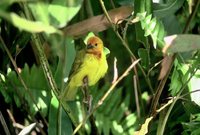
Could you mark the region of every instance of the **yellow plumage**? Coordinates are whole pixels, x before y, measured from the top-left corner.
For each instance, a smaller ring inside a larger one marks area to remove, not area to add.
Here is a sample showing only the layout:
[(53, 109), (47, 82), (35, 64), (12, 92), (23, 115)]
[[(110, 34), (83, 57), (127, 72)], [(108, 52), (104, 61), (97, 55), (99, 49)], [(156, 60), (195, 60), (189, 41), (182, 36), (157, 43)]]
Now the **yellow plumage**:
[(103, 50), (104, 48), (103, 43), (101, 39), (95, 36), (88, 39), (86, 47), (86, 50), (82, 51), (78, 53), (75, 60), (73, 69), (72, 73), (69, 78), (69, 82), (67, 86), (62, 95), (62, 98), (65, 100), (69, 101), (74, 100), (78, 89), (78, 87), (83, 86), (83, 80), (86, 76), (88, 79), (88, 85), (90, 86), (96, 84), (100, 78), (104, 77), (104, 76), (107, 71), (108, 67), (106, 59), (106, 56)]

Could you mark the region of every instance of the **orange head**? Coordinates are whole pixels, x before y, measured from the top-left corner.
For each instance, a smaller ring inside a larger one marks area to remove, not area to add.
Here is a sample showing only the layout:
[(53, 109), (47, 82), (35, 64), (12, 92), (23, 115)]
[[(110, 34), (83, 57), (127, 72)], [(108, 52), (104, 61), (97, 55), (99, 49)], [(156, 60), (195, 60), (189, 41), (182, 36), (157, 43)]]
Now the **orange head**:
[(98, 37), (96, 36), (92, 36), (94, 37), (90, 37), (87, 42), (86, 51), (87, 53), (92, 54), (98, 57), (99, 59), (101, 56), (102, 51), (103, 53), (103, 46), (104, 48), (102, 40)]

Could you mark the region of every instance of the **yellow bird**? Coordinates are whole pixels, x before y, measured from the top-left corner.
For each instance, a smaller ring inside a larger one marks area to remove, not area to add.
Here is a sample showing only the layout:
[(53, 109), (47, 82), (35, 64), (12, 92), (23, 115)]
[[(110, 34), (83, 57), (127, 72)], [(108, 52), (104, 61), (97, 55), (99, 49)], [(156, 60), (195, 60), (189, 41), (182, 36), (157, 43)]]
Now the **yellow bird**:
[(69, 77), (69, 82), (67, 86), (61, 96), (63, 100), (70, 101), (74, 100), (77, 92), (78, 88), (79, 87), (84, 85), (84, 78), (86, 78), (87, 76), (88, 81), (88, 85), (91, 86), (95, 84), (106, 74), (108, 67), (107, 61), (106, 59), (106, 55), (104, 51), (104, 46), (102, 41), (99, 37), (96, 36), (90, 37), (87, 41), (86, 49), (79, 52), (76, 56), (71, 73), (71, 74)]

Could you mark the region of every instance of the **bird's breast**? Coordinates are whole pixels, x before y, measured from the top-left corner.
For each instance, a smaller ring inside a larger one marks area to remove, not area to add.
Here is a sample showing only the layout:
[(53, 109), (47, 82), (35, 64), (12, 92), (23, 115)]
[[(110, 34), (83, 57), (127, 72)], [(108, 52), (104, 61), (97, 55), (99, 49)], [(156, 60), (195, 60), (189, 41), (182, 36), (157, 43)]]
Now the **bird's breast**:
[(106, 59), (104, 56), (99, 59), (94, 56), (90, 55), (86, 56), (85, 64), (87, 65), (83, 66), (88, 68), (84, 69), (85, 70), (87, 71), (88, 75), (87, 75), (88, 77), (89, 85), (94, 85), (98, 80), (104, 76), (107, 71), (108, 67)]

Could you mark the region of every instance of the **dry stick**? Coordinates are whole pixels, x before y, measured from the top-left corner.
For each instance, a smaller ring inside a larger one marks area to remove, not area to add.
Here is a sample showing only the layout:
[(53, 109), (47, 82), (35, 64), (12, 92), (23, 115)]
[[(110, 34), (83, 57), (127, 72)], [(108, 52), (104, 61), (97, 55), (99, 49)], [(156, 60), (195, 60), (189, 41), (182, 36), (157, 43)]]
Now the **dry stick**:
[[(95, 16), (92, 17), (77, 23), (70, 25), (63, 29), (63, 31), (65, 36), (69, 36), (75, 38), (81, 37), (81, 36), (86, 34), (87, 33), (93, 31), (91, 32), (97, 33), (105, 30), (109, 28), (110, 26), (110, 22), (108, 22), (108, 21), (104, 14)], [(123, 22), (118, 20), (123, 20), (123, 19), (128, 17), (131, 14), (132, 10), (132, 6), (121, 6), (121, 7), (114, 9), (113, 9), (109, 11), (108, 12), (112, 19), (114, 23), (121, 23)]]
[(43, 116), (41, 112), (40, 113), (40, 109), (37, 105), (36, 101), (34, 99), (32, 94), (26, 85), (20, 73), (19, 72), (18, 67), (17, 69), (17, 65), (9, 51), (6, 45), (5, 44), (5, 43), (1, 36), (0, 35), (0, 40), (2, 43), (3, 47), (5, 50), (12, 63), (17, 74), (21, 83), (25, 89), (26, 91), (29, 95), (32, 101), (35, 105), (39, 112), (46, 125), (48, 125), (48, 122), (46, 120)]
[(73, 133), (73, 135), (75, 135), (77, 132), (87, 120), (98, 108), (99, 107), (102, 105), (105, 100), (110, 94), (114, 89), (117, 84), (125, 77), (128, 75), (128, 74), (132, 69), (140, 60), (139, 58), (138, 60), (134, 61), (121, 76), (112, 84), (108, 90), (104, 95), (98, 102), (94, 107), (89, 115), (88, 114), (86, 118), (85, 116), (85, 120), (84, 118), (81, 123), (77, 126)]
[[(133, 60), (136, 60), (137, 59), (130, 49), (127, 43), (126, 42), (121, 36), (118, 32), (118, 31), (115, 30), (115, 28), (114, 24), (113, 24), (111, 19), (104, 5), (104, 4), (103, 0), (99, 0), (100, 3), (104, 13), (107, 19), (111, 25), (115, 33), (120, 40), (121, 40), (122, 44), (127, 50), (131, 56)], [(147, 84), (149, 87), (152, 93), (154, 91), (150, 81), (147, 76), (145, 72), (139, 62), (138, 64), (137, 64), (142, 73), (144, 77), (146, 82), (147, 82)], [(137, 73), (136, 74), (137, 76)]]

